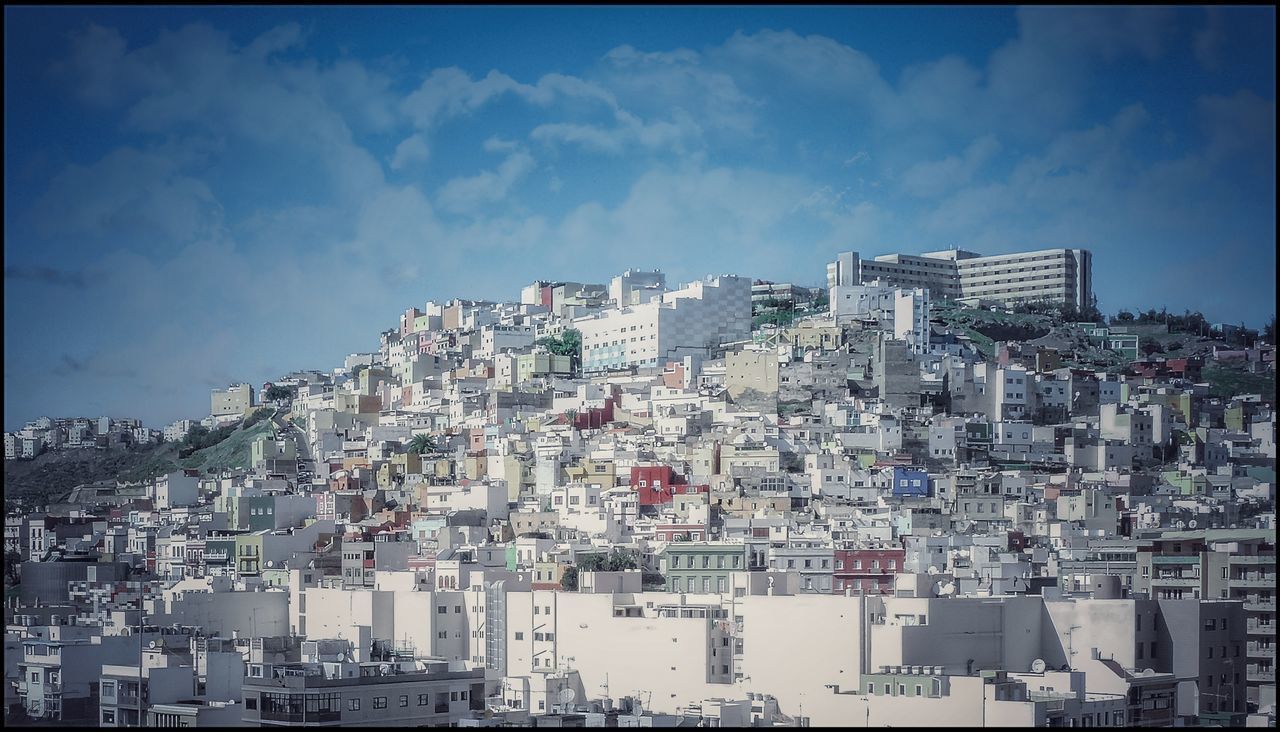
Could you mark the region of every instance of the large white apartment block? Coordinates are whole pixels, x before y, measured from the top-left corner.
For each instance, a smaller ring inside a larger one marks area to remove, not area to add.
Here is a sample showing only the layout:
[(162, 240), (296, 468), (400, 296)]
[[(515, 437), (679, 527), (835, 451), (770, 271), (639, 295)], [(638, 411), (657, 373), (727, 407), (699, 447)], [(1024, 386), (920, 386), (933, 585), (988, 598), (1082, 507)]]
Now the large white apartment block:
[(919, 255), (891, 254), (863, 260), (857, 252), (842, 253), (828, 267), (828, 287), (858, 284), (878, 279), (897, 286), (927, 288), (933, 296), (964, 302), (987, 300), (1009, 303), (1045, 300), (1080, 307), (1088, 305), (1092, 299), (1091, 252), (1084, 249), (1054, 249), (986, 256), (959, 249), (953, 249)]
[(617, 307), (629, 305), (646, 303), (662, 295), (666, 290), (666, 283), (665, 274), (657, 270), (650, 271), (628, 270), (611, 280), (609, 288), (609, 297)]
[(920, 287), (905, 288), (879, 281), (864, 284), (838, 284), (831, 287), (829, 295), (829, 311), (838, 323), (854, 318), (868, 317), (878, 319), (884, 328), (891, 331), (894, 339), (906, 341), (914, 353), (927, 353), (929, 349), (929, 290)]
[(706, 356), (719, 344), (747, 340), (751, 332), (751, 279), (736, 276), (722, 275), (690, 283), (682, 289), (665, 293), (659, 298), (641, 304), (609, 309), (593, 316), (575, 319), (572, 325), (582, 333), (583, 368), (586, 373), (633, 367), (658, 367), (688, 355)]

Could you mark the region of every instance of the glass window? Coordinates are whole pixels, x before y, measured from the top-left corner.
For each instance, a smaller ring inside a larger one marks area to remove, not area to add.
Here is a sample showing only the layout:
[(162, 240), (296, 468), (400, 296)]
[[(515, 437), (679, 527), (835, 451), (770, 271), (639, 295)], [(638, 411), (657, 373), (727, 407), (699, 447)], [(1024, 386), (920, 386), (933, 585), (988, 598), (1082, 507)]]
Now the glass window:
[(361, 699), (357, 698), (349, 698), (348, 701), (348, 711), (359, 711), (361, 708)]
[(409, 706), (409, 699), (408, 695), (401, 695), (399, 699), (400, 700), (399, 707), (405, 707)]

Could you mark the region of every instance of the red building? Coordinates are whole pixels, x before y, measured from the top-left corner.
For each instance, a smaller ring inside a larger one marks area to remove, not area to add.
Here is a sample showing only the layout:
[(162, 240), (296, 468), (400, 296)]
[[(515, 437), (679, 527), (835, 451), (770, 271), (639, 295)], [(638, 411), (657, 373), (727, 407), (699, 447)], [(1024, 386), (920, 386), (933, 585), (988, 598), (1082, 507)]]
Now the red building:
[(833, 572), (833, 592), (843, 593), (847, 589), (868, 594), (893, 594), (894, 575), (904, 570), (905, 550), (900, 548), (886, 548), (884, 549), (838, 549), (834, 551), (835, 566)]
[(674, 496), (709, 492), (709, 485), (691, 485), (686, 482), (684, 476), (677, 474), (669, 465), (632, 466), (630, 487), (638, 493), (638, 506), (655, 506), (672, 503)]

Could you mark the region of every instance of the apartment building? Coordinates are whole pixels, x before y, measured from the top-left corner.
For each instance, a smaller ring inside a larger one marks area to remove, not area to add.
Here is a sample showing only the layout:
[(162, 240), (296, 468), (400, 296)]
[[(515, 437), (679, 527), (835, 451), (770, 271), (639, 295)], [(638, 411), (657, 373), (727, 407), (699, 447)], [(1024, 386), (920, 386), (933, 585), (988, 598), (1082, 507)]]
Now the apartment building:
[(1030, 301), (1053, 301), (1080, 308), (1092, 302), (1091, 252), (1084, 249), (1053, 249), (985, 256), (958, 248), (919, 255), (890, 254), (864, 260), (857, 251), (842, 253), (827, 268), (829, 286), (854, 285), (877, 280), (902, 287), (928, 289), (933, 297), (963, 302), (994, 301), (1007, 304)]
[(1198, 531), (1166, 532), (1139, 550), (1137, 557), (1138, 574), (1134, 582), (1135, 593), (1155, 598), (1196, 598), (1239, 601), (1243, 606), (1247, 637), (1244, 658), (1236, 660), (1236, 671), (1243, 671), (1247, 682), (1249, 703), (1263, 705), (1275, 703), (1276, 607), (1276, 561), (1274, 532), (1236, 529), (1211, 529)]
[(211, 391), (211, 415), (216, 418), (223, 417), (240, 416), (253, 405), (253, 387), (248, 384), (242, 383), (230, 386), (226, 389), (215, 389)]
[(440, 660), (396, 662), (266, 664), (253, 670), (261, 673), (261, 677), (246, 677), (243, 687), (243, 723), (250, 726), (280, 727), (368, 725), (411, 725), (452, 726), (475, 710), (484, 710), (485, 695), (484, 670), (449, 671), (447, 662)]
[(723, 343), (743, 341), (751, 337), (751, 279), (724, 275), (695, 282), (644, 303), (607, 309), (596, 315), (575, 319), (572, 326), (582, 333), (583, 371), (590, 373), (636, 367), (656, 368), (689, 355), (708, 357)]

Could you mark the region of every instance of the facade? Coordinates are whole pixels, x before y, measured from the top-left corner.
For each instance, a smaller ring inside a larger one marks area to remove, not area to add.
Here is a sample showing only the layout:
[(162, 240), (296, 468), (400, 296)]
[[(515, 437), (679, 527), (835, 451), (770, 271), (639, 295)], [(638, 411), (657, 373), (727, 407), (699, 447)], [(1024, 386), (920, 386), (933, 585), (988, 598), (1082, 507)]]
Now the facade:
[(667, 582), (667, 592), (714, 593), (726, 593), (732, 585), (732, 575), (746, 570), (746, 559), (745, 544), (722, 544), (702, 542), (676, 542), (667, 545), (659, 556)]
[(242, 383), (220, 390), (216, 389), (211, 391), (211, 416), (218, 417), (241, 416), (254, 404), (254, 391), (251, 385)]
[(1011, 304), (1016, 302), (1049, 301), (1082, 308), (1092, 303), (1091, 253), (1084, 249), (1053, 249), (1009, 254), (984, 256), (957, 249), (918, 255), (891, 254), (863, 260), (857, 252), (842, 253), (828, 268), (828, 286), (859, 284), (877, 279), (900, 287), (929, 289), (934, 298), (966, 302), (989, 301)]
[(645, 303), (609, 309), (590, 317), (574, 319), (573, 326), (582, 333), (583, 372), (599, 372), (628, 368), (658, 368), (687, 355), (707, 357), (722, 344), (746, 340), (751, 333), (750, 279), (731, 276), (721, 276), (688, 284), (685, 288), (667, 293)]
[[(243, 724), (251, 726), (276, 727), (329, 726), (456, 726), (459, 719), (470, 716), (471, 710), (483, 710), (485, 694), (484, 670), (448, 671), (447, 663), (423, 663), (420, 669), (416, 662), (407, 664), (366, 663), (358, 664), (341, 663), (252, 666), (243, 686)], [(320, 673), (307, 674), (309, 668)]]

